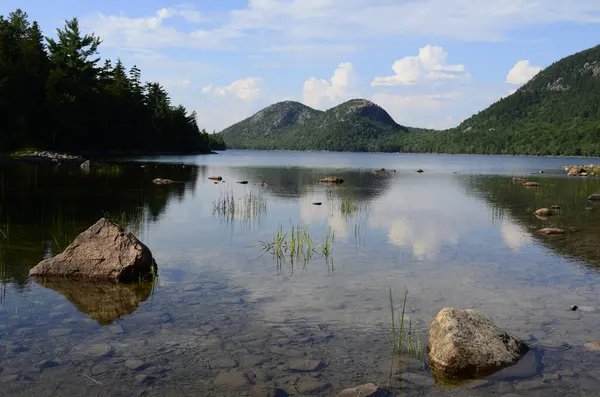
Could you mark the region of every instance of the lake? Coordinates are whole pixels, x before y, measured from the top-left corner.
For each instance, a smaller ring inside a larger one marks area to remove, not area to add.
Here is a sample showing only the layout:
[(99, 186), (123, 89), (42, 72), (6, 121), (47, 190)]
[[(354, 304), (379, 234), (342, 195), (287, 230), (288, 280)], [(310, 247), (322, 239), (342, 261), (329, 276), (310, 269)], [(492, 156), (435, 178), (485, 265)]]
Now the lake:
[[(334, 396), (342, 390), (369, 382), (390, 387), (395, 396), (589, 396), (600, 394), (600, 352), (584, 349), (584, 343), (600, 341), (600, 206), (586, 200), (590, 193), (600, 193), (600, 179), (567, 177), (562, 165), (600, 163), (599, 159), (346, 153), (229, 151), (217, 155), (141, 158), (93, 163), (88, 173), (78, 167), (13, 163), (0, 165), (0, 395), (47, 396), (305, 396)], [(491, 318), (498, 326), (524, 340), (532, 349), (518, 364), (482, 380), (455, 385), (433, 376), (425, 358), (428, 326), (442, 307), (472, 308)], [(158, 265), (158, 279), (152, 283), (125, 285), (58, 281), (38, 282), (28, 279), (29, 269), (45, 258), (55, 255), (102, 216), (124, 225), (151, 249)], [(396, 320), (406, 293), (405, 319), (410, 323), (410, 348), (402, 353), (402, 366), (392, 348), (392, 299)], [(277, 235), (289, 238), (294, 227), (295, 254), (277, 250)], [(543, 220), (532, 214), (537, 208), (560, 205), (559, 214)], [(568, 232), (560, 236), (541, 236), (536, 229), (557, 226)], [(531, 190), (510, 181), (516, 175), (541, 183)], [(345, 179), (338, 187), (317, 182), (330, 174)], [(169, 185), (154, 185), (151, 180), (160, 177), (181, 182)], [(374, 174), (373, 168), (394, 168), (396, 172)], [(221, 183), (210, 180), (208, 176), (222, 176)]]

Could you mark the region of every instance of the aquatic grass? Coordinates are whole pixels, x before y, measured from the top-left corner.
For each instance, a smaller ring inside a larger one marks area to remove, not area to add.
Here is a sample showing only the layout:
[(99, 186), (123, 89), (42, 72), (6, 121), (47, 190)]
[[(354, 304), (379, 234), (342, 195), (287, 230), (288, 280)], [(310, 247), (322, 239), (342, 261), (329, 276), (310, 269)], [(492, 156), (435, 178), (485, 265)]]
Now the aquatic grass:
[(213, 214), (228, 222), (235, 220), (239, 220), (247, 223), (254, 220), (258, 220), (263, 217), (266, 212), (267, 206), (267, 201), (263, 192), (252, 189), (241, 197), (236, 199), (232, 187), (221, 191), (220, 195), (217, 199), (213, 200)]
[(359, 210), (359, 206), (353, 200), (346, 198), (340, 203), (339, 207), (340, 211), (343, 216), (350, 216), (357, 212)]
[(278, 268), (288, 262), (293, 273), (294, 266), (299, 263), (305, 267), (315, 256), (319, 255), (325, 259), (328, 271), (333, 272), (334, 268), (332, 257), (333, 245), (335, 241), (335, 234), (330, 227), (325, 236), (322, 244), (314, 245), (312, 237), (306, 225), (300, 223), (296, 225), (290, 225), (289, 231), (284, 231), (282, 223), (279, 225), (278, 230), (271, 240), (261, 241), (260, 244), (263, 254), (270, 253), (276, 259)]
[(32, 147), (26, 147), (28, 148), (24, 148), (11, 152), (10, 155), (12, 157), (20, 157), (27, 156), (31, 155), (36, 152), (40, 150), (37, 149)]
[(123, 169), (121, 165), (113, 164), (105, 164), (100, 167), (95, 169), (95, 174), (99, 176), (110, 177), (120, 177), (123, 173)]
[(104, 212), (104, 218), (114, 223), (120, 227), (124, 229), (127, 228), (127, 227), (129, 223), (127, 219), (127, 215), (125, 212), (121, 212), (117, 214), (112, 214), (108, 212)]
[(390, 287), (389, 294), (392, 327), (391, 338), (392, 345), (390, 363), (390, 371), (389, 375), (390, 381), (394, 374), (394, 361), (397, 357), (399, 374), (401, 374), (404, 362), (403, 357), (424, 361), (424, 345), (421, 333), (413, 326), (412, 317), (408, 318), (408, 328), (405, 323), (406, 305), (408, 298), (408, 289), (405, 289), (401, 311), (397, 318), (392, 294), (392, 290)]
[(57, 250), (56, 253), (59, 253), (64, 251), (68, 245), (70, 245), (72, 241), (70, 239), (67, 234), (64, 234), (62, 238), (62, 242), (58, 239), (56, 234), (53, 233), (52, 236), (55, 246)]

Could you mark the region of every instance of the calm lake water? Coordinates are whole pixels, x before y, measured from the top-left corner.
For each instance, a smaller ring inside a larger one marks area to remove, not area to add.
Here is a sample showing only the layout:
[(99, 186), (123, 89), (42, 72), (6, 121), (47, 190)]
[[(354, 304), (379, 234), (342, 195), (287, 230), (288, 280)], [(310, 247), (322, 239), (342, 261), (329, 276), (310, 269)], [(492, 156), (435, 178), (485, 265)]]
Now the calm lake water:
[[(94, 164), (89, 173), (68, 165), (1, 164), (0, 170), (0, 395), (49, 396), (233, 396), (304, 395), (334, 396), (343, 389), (370, 382), (390, 386), (395, 396), (596, 396), (600, 394), (600, 353), (583, 348), (583, 344), (600, 340), (600, 206), (587, 201), (588, 194), (600, 192), (600, 179), (566, 177), (561, 165), (599, 163), (600, 159), (230, 151), (218, 155), (135, 159)], [(485, 379), (453, 387), (433, 377), (422, 353), (430, 322), (442, 307), (473, 308), (492, 318), (497, 325), (526, 341), (533, 349), (517, 365)], [(120, 285), (65, 282), (37, 283), (27, 277), (29, 269), (42, 259), (56, 254), (103, 215), (124, 224), (151, 249), (159, 267), (159, 279), (151, 284)], [(281, 231), (290, 236), (292, 224), (306, 230), (315, 249), (312, 255), (279, 258), (261, 249)], [(392, 352), (390, 289), (396, 310), (400, 310), (407, 289), (406, 313), (411, 325), (412, 353), (404, 352), (402, 370)], [(538, 220), (534, 210), (560, 204), (558, 216)], [(551, 225), (569, 231), (558, 237), (539, 236), (535, 230)], [(510, 182), (511, 176), (524, 176), (542, 185), (532, 190)], [(346, 181), (340, 186), (319, 185), (318, 178), (337, 175)], [(153, 185), (157, 176), (182, 182), (174, 185)], [(375, 175), (373, 168), (396, 168), (394, 173)], [(208, 176), (222, 175), (224, 182), (214, 183)], [(568, 310), (575, 303), (581, 310)]]

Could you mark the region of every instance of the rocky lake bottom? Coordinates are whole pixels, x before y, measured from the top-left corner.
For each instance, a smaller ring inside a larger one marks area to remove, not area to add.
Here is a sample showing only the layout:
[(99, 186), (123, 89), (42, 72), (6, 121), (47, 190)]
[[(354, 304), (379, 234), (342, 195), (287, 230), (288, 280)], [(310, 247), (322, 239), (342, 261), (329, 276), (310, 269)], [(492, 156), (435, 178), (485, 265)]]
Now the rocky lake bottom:
[[(396, 396), (593, 396), (600, 393), (600, 353), (584, 345), (599, 340), (600, 309), (596, 250), (600, 210), (584, 198), (600, 189), (594, 179), (569, 179), (559, 174), (561, 159), (523, 159), (515, 166), (487, 156), (491, 169), (474, 174), (471, 160), (416, 156), (405, 161), (402, 156), (307, 154), (308, 160), (297, 153), (274, 159), (275, 154), (234, 152), (213, 157), (172, 160), (174, 164), (148, 163), (81, 174), (77, 171), (44, 170), (28, 165), (26, 170), (3, 169), (0, 227), (9, 237), (0, 241), (0, 280), (0, 395), (47, 396), (184, 396), (334, 396), (344, 389), (368, 383), (386, 387)], [(406, 288), (408, 292), (406, 311), (416, 338), (426, 345), (429, 323), (442, 307), (474, 308), (490, 318), (500, 327), (524, 340), (532, 349), (516, 364), (488, 377), (456, 385), (434, 376), (425, 354), (403, 355), (401, 371), (391, 341), (390, 289), (398, 311)], [(61, 250), (75, 236), (106, 213), (123, 214), (130, 228), (150, 247), (158, 263), (159, 277), (153, 284), (111, 285), (29, 280), (26, 274), (39, 260)], [(334, 230), (333, 265), (317, 254), (308, 263), (282, 264), (259, 248), (282, 226), (304, 222), (319, 244), (329, 230)], [(230, 185), (236, 199), (256, 191), (262, 182), (270, 186), (264, 190), (265, 212), (237, 211), (229, 218), (218, 215), (213, 205)], [(313, 181), (336, 171), (346, 179), (343, 186), (335, 188), (321, 186)], [(536, 191), (511, 184), (510, 176), (528, 175), (541, 183)], [(534, 230), (547, 226), (578, 229), (564, 236), (540, 237)], [(534, 209), (554, 204), (561, 205), (560, 215), (542, 220), (532, 215)], [(185, 181), (181, 185), (153, 186), (151, 180), (160, 177)], [(379, 166), (398, 168), (395, 176), (373, 175), (370, 170)], [(227, 182), (216, 185), (206, 177), (219, 174)], [(315, 157), (326, 163), (327, 169), (312, 168)], [(416, 163), (426, 171), (418, 176), (411, 166)], [(539, 169), (546, 169), (545, 176), (531, 176)], [(240, 180), (251, 181), (246, 187), (233, 182)], [(341, 160), (358, 165), (344, 166)]]

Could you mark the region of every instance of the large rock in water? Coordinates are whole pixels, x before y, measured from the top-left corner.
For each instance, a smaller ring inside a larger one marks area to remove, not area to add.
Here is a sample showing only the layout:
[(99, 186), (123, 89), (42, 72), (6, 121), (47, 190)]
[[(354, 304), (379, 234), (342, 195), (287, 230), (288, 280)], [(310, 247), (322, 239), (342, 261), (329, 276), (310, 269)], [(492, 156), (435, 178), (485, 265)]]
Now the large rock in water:
[(81, 234), (61, 253), (52, 258), (44, 260), (30, 270), (29, 276), (50, 277), (64, 277), (121, 281), (136, 281), (152, 273), (152, 269), (154, 265), (152, 255), (149, 249), (132, 234), (113, 223), (103, 218)]
[(491, 374), (505, 367), (516, 363), (529, 349), (526, 344), (494, 325), (488, 318), (470, 309), (443, 308), (437, 315), (432, 322), (430, 329), (428, 348), (430, 364), (435, 371), (449, 378), (462, 379), (474, 378)]

